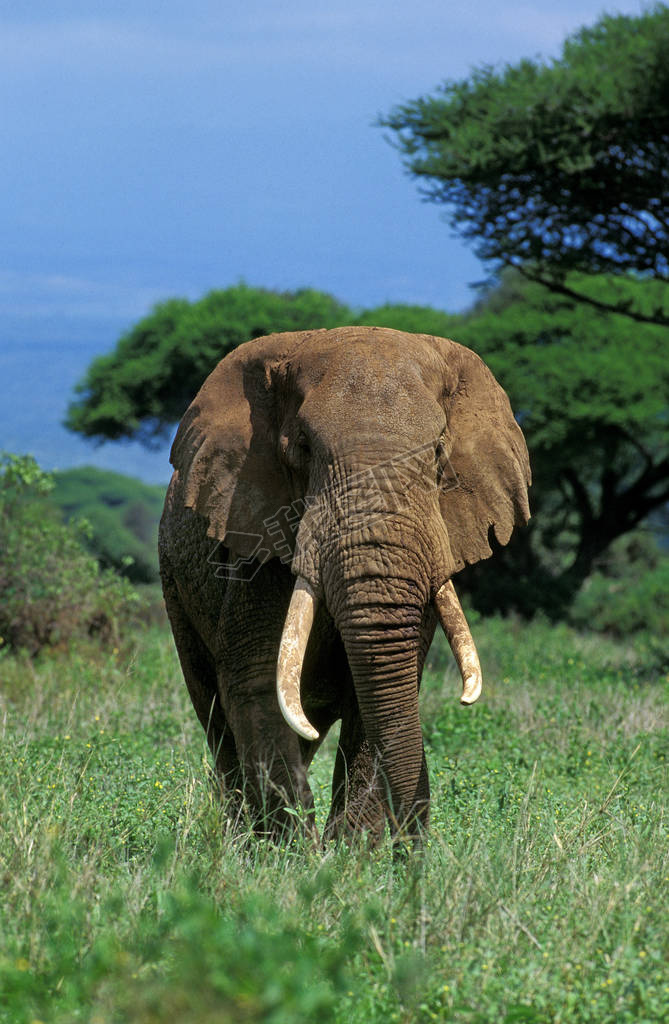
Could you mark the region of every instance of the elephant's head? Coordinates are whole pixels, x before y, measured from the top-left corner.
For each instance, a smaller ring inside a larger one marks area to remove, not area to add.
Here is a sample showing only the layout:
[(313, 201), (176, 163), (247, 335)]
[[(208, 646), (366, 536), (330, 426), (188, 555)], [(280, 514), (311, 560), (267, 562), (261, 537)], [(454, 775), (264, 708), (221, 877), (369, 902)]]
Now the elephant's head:
[(417, 698), (421, 638), (437, 606), (452, 641), (456, 630), (447, 612), (454, 593), (447, 582), (462, 566), (490, 556), (489, 531), (504, 545), (516, 524), (527, 521), (529, 469), (526, 447), (504, 392), (476, 354), (449, 340), (382, 329), (349, 327), (341, 329), (269, 336), (244, 344), (223, 360), (206, 381), (181, 423), (171, 457), (183, 483), (186, 503), (209, 521), (209, 534), (232, 552), (234, 560), (279, 558), (291, 566), (296, 582), (280, 655), (280, 698), (286, 718), (304, 735), (314, 734), (300, 706), (299, 671), (316, 602), (324, 602), (343, 640), (368, 741), (379, 753), (396, 813), (404, 814), (414, 801), (422, 754)]

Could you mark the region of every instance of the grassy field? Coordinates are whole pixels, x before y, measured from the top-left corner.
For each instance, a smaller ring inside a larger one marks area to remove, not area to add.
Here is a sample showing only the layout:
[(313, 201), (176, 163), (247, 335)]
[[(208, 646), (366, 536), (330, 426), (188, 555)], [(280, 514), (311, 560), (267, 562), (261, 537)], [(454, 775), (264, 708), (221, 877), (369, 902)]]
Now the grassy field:
[[(424, 683), (422, 711), (433, 789), (432, 830), (424, 854), (394, 866), (388, 848), (314, 850), (298, 843), (278, 849), (228, 831), (210, 784), (204, 739), (188, 701), (169, 636), (159, 628), (136, 634), (122, 650), (79, 649), (39, 659), (0, 656), (0, 1024), (133, 1024), (306, 1021), (635, 1022), (666, 1020), (669, 1013), (666, 916), (669, 869), (666, 824), (666, 660), (642, 638), (625, 646), (558, 628), (493, 620), (475, 625), (487, 685), (482, 703), (468, 710), (458, 706), (455, 672), (443, 647), (436, 644)], [(312, 776), (322, 823), (327, 805), (334, 740), (317, 760)]]

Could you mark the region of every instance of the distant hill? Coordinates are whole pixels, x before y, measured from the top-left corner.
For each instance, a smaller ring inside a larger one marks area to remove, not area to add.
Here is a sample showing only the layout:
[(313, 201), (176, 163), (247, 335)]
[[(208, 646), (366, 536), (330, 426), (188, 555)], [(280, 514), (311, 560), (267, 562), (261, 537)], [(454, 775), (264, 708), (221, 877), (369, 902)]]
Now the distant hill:
[(87, 544), (103, 566), (113, 568), (135, 582), (150, 583), (158, 580), (157, 536), (166, 487), (147, 484), (135, 478), (89, 466), (54, 472), (55, 488), (51, 495), (53, 502), (61, 509), (66, 520), (85, 518), (91, 525), (91, 535)]

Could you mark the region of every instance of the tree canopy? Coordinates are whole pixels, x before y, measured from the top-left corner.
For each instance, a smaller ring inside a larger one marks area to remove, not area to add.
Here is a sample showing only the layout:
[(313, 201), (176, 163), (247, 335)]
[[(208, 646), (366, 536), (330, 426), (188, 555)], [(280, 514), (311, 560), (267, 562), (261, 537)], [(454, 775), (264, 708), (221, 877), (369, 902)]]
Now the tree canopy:
[(500, 70), (484, 66), (462, 81), (448, 81), (434, 93), (398, 107), (380, 122), (391, 130), (411, 175), (420, 180), (425, 198), (448, 206), (453, 227), (474, 244), (476, 253), (496, 270), (512, 265), (531, 278), (595, 305), (601, 303), (637, 319), (669, 324), (669, 307), (662, 305), (638, 309), (627, 295), (610, 288), (604, 298), (574, 284), (573, 272), (619, 275), (632, 273), (669, 282), (669, 8), (659, 4), (640, 16), (606, 16), (567, 39), (560, 59), (549, 63), (527, 60)]

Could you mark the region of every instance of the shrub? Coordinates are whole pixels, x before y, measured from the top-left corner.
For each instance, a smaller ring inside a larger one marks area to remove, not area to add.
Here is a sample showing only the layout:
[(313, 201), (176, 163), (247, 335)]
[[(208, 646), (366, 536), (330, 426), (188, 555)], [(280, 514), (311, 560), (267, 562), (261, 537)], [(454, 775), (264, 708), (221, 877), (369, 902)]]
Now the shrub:
[(69, 520), (84, 517), (90, 525), (91, 533), (86, 539), (86, 547), (98, 560), (103, 568), (113, 569), (136, 584), (159, 582), (157, 547), (158, 528), (166, 487), (150, 485), (128, 476), (90, 466), (84, 466), (58, 472), (54, 476), (55, 485), (50, 497), (53, 504), (60, 508), (64, 519)]
[(596, 572), (591, 575), (575, 599), (569, 617), (572, 623), (580, 627), (624, 637), (639, 630), (647, 630), (656, 637), (666, 637), (669, 633), (669, 559), (651, 538), (640, 531), (619, 539), (611, 548), (607, 562)]
[[(212, 1024), (223, 1021), (233, 1024), (297, 1024), (304, 1021), (332, 1022), (350, 980), (345, 966), (351, 954), (358, 951), (354, 932), (344, 924), (341, 944), (332, 943), (325, 934), (316, 936), (304, 926), (304, 920), (257, 896), (246, 897), (238, 906), (226, 906), (222, 913), (193, 883), (183, 879), (163, 899), (163, 914), (158, 929), (151, 928), (158, 970), (144, 975), (137, 983), (137, 972), (127, 980), (120, 1001), (118, 995), (118, 976), (111, 981), (109, 1002), (115, 1003), (119, 1021), (135, 1024), (167, 1024), (175, 1019), (184, 1024)], [(106, 1001), (103, 988), (97, 1004), (103, 1009)], [(146, 942), (141, 952), (143, 960), (151, 946)]]
[(53, 476), (42, 471), (32, 457), (6, 454), (0, 458), (0, 636), (3, 645), (26, 649), (33, 655), (46, 646), (67, 642), (74, 636), (93, 635), (116, 643), (121, 621), (130, 617), (139, 599), (128, 583), (109, 571), (100, 570), (97, 561), (85, 551), (82, 541), (86, 528), (85, 521), (63, 525), (57, 511), (49, 503), (48, 496), (53, 487)]

